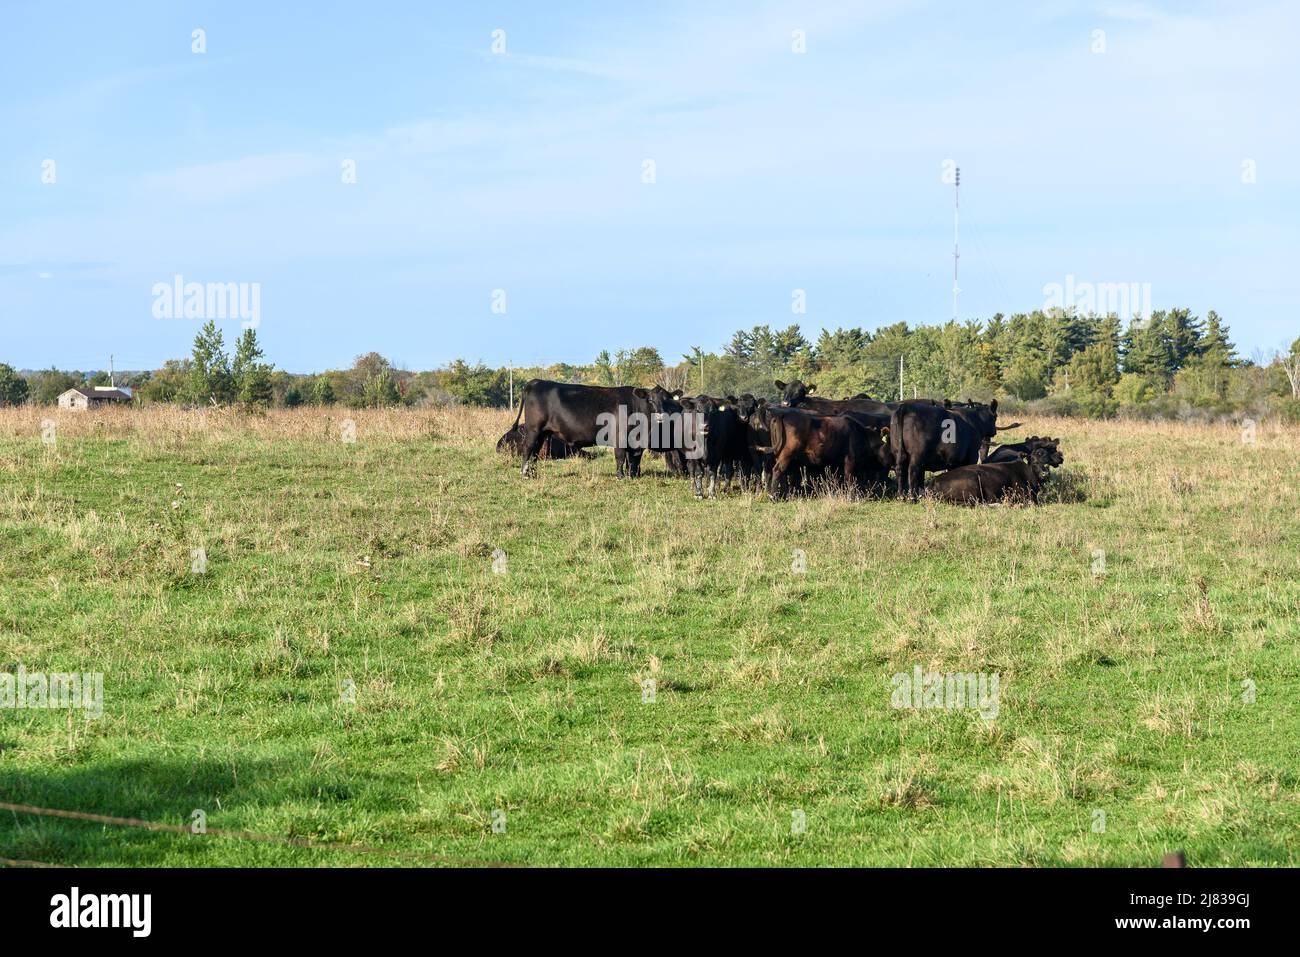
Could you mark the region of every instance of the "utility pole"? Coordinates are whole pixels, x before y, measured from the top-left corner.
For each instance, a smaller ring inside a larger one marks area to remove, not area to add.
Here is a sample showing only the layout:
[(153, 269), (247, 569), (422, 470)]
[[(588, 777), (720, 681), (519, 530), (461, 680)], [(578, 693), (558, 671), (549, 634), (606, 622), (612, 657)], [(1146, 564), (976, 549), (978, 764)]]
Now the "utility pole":
[(113, 355), (110, 355), (110, 387), (115, 389), (114, 364), (114, 359)]
[(513, 366), (512, 359), (509, 363), (509, 407), (514, 408), (513, 395)]
[(904, 359), (903, 354), (900, 353), (899, 364), (899, 400), (900, 402), (904, 400)]
[(954, 270), (953, 293), (953, 321), (956, 322), (958, 317), (958, 298), (959, 294), (958, 277), (959, 243), (959, 202), (960, 168), (956, 167), (954, 185)]

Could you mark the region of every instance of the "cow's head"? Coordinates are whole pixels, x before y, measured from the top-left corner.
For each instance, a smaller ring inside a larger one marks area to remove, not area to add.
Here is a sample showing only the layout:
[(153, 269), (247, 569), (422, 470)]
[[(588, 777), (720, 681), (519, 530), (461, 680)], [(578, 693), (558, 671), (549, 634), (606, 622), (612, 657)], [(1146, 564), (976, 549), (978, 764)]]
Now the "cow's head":
[(1060, 452), (1047, 445), (1042, 445), (1033, 449), (1027, 460), (1036, 483), (1041, 484), (1047, 481), (1051, 468), (1061, 459)]
[(755, 398), (751, 393), (745, 393), (735, 400), (736, 414), (751, 427), (757, 429), (767, 429), (768, 421), (766, 416), (767, 408), (766, 398)]
[(651, 412), (660, 413), (682, 412), (682, 404), (678, 401), (682, 395), (682, 390), (676, 390), (671, 392), (657, 384), (647, 389), (635, 389), (634, 393), (637, 397), (646, 401)]
[(705, 413), (710, 413), (718, 410), (719, 405), (719, 401), (713, 397), (705, 395), (699, 395), (688, 397), (681, 400), (682, 406), (685, 411)]
[(797, 407), (817, 388), (816, 384), (805, 384), (797, 380), (787, 384), (779, 380), (774, 380), (774, 384), (781, 395), (781, 404), (788, 407)]
[(973, 428), (984, 443), (996, 436), (999, 430), (996, 421), (998, 404), (996, 398), (987, 404), (970, 401), (954, 403), (945, 398), (944, 408), (954, 411)]
[(1045, 460), (1050, 467), (1057, 467), (1063, 466), (1063, 455), (1059, 449), (1059, 439), (1044, 437), (1031, 436), (1026, 442), (1031, 457), (1036, 452), (1041, 450), (1044, 454)]
[(895, 457), (888, 443), (890, 430), (889, 426), (874, 427), (864, 426), (868, 441), (868, 448), (870, 453), (882, 467), (887, 470), (895, 465)]
[[(965, 403), (951, 403), (948, 399), (944, 400), (944, 408), (957, 413), (976, 432), (979, 442), (977, 461), (982, 463), (986, 459), (990, 440), (995, 437), (999, 429), (996, 421), (998, 404), (996, 398), (987, 404), (972, 401), (968, 398)], [(1020, 424), (1016, 424), (1007, 428), (1014, 428)]]

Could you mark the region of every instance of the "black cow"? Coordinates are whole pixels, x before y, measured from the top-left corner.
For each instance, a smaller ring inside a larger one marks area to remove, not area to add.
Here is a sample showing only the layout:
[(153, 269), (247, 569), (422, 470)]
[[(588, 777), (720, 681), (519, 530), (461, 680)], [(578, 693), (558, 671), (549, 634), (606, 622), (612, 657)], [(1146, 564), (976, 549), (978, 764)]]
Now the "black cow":
[(839, 474), (851, 490), (862, 490), (887, 477), (889, 460), (887, 443), (888, 427), (882, 429), (847, 416), (825, 416), (787, 408), (770, 408), (770, 446), (760, 450), (772, 452), (774, 460), (768, 485), (769, 496), (776, 497), (783, 489), (785, 478), (792, 469), (802, 466)]
[[(735, 404), (737, 399), (730, 397), (724, 399), (701, 393), (680, 400), (683, 412), (711, 412), (728, 403)], [(672, 475), (689, 477), (693, 475), (684, 450), (673, 449), (660, 452), (655, 450), (654, 454), (663, 456), (664, 461)], [(731, 480), (731, 472), (727, 471), (728, 485)]]
[(1049, 464), (1056, 468), (1064, 462), (1059, 450), (1059, 439), (1051, 439), (1047, 437), (1032, 436), (1023, 442), (1000, 445), (986, 456), (985, 463), (997, 463), (1021, 461), (1027, 458), (1037, 448), (1041, 447), (1050, 449), (1051, 453)]
[(781, 396), (780, 405), (788, 407), (796, 407), (805, 401), (817, 388), (815, 383), (806, 385), (800, 381), (796, 380), (788, 384), (780, 380), (774, 380), (774, 384)]
[(695, 413), (700, 416), (700, 433), (703, 439), (701, 453), (698, 457), (687, 456), (685, 460), (694, 485), (696, 496), (702, 497), (701, 480), (705, 474), (709, 479), (709, 497), (715, 497), (718, 477), (723, 478), (724, 490), (729, 488), (733, 477), (738, 477), (742, 488), (750, 487), (754, 470), (753, 457), (751, 451), (751, 430), (745, 413), (752, 410), (753, 396), (745, 404), (734, 396), (718, 397), (701, 395), (680, 400), (687, 414)]
[(770, 411), (765, 398), (755, 398), (751, 393), (744, 393), (736, 400), (736, 412), (744, 427), (745, 446), (749, 457), (749, 470), (747, 475), (743, 475), (742, 482), (754, 488), (766, 488), (773, 461), (772, 452), (762, 450), (770, 445)]
[[(523, 419), (524, 452), (521, 475), (526, 476), (531, 463), (548, 437), (554, 435), (567, 444), (581, 449), (596, 445), (600, 436), (614, 446), (617, 474), (622, 478), (626, 470), (630, 477), (639, 476), (641, 455), (648, 448), (658, 448), (652, 434), (642, 436), (635, 426), (634, 414), (648, 429), (663, 423), (662, 415), (681, 414), (680, 390), (671, 393), (657, 385), (651, 388), (589, 386), (534, 379), (524, 385), (515, 426)], [(633, 425), (627, 436), (620, 437), (608, 422), (617, 420), (620, 406)]]
[[(538, 459), (560, 459), (572, 457), (591, 458), (591, 453), (567, 444), (557, 436), (549, 435), (538, 451)], [(496, 446), (497, 451), (521, 457), (525, 450), (523, 429), (515, 426), (501, 436)]]
[[(914, 497), (920, 492), (925, 471), (941, 471), (981, 462), (986, 454), (989, 441), (1001, 430), (996, 424), (997, 402), (996, 398), (988, 405), (972, 402), (940, 406), (924, 400), (904, 401), (893, 411), (890, 424), (890, 444), (893, 452), (898, 494)], [(1017, 424), (1005, 428), (1015, 428)]]
[(1004, 501), (1028, 501), (1036, 504), (1041, 487), (1047, 480), (1052, 466), (1063, 464), (1063, 455), (1051, 444), (1035, 445), (1026, 458), (1017, 457), (1014, 461), (968, 465), (950, 470), (932, 480), (926, 490), (939, 501), (964, 505), (987, 504)]
[(782, 406), (795, 407), (818, 414), (833, 415), (850, 412), (865, 413), (877, 417), (881, 427), (887, 426), (892, 413), (900, 403), (895, 402), (889, 403), (877, 401), (864, 393), (860, 393), (848, 399), (834, 400), (813, 396), (809, 394), (816, 388), (816, 384), (806, 386), (797, 380), (788, 384), (774, 379), (774, 384), (782, 394)]
[(813, 413), (829, 415), (840, 414), (847, 411), (854, 411), (885, 415), (886, 420), (897, 403), (892, 404), (876, 401), (863, 392), (849, 399), (835, 400), (810, 395), (817, 388), (816, 384), (806, 385), (797, 380), (788, 384), (774, 379), (774, 384), (782, 396), (781, 405), (786, 407), (800, 408)]

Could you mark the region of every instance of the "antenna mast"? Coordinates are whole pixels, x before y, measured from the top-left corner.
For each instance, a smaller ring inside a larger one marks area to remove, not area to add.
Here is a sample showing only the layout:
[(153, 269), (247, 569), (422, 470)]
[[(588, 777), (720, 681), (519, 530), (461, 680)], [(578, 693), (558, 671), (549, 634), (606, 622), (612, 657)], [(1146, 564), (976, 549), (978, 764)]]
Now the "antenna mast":
[(958, 299), (960, 290), (958, 284), (959, 236), (959, 202), (960, 168), (956, 167), (954, 185), (954, 257), (953, 304), (953, 322), (957, 321), (958, 315)]

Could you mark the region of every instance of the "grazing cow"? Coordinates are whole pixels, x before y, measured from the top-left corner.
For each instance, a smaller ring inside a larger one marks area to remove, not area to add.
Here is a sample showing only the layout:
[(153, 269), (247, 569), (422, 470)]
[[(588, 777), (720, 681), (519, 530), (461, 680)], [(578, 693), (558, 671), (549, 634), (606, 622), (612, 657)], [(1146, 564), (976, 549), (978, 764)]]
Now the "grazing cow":
[[(596, 445), (602, 432), (610, 432), (600, 419), (606, 415), (618, 420), (620, 407), (626, 417), (641, 416), (640, 421), (654, 424), (656, 416), (681, 413), (680, 390), (671, 393), (657, 385), (651, 388), (586, 386), (532, 378), (524, 385), (515, 426), (522, 420), (524, 452), (521, 475), (527, 476), (530, 464), (549, 436), (556, 436), (568, 445), (584, 448)], [(613, 437), (617, 475), (639, 476), (641, 455), (648, 448), (657, 448), (653, 434), (645, 435), (632, 424), (627, 437)]]
[(1023, 442), (1000, 445), (986, 456), (985, 463), (995, 463), (1020, 461), (1026, 458), (1037, 448), (1042, 447), (1049, 448), (1052, 453), (1049, 464), (1056, 468), (1064, 462), (1059, 450), (1059, 439), (1051, 439), (1047, 437), (1032, 436)]
[(798, 409), (772, 408), (769, 412), (770, 445), (759, 450), (772, 452), (774, 460), (768, 485), (769, 496), (777, 497), (790, 470), (800, 466), (838, 472), (850, 489), (862, 490), (874, 482), (882, 482), (887, 476), (889, 460), (887, 444), (888, 427), (881, 429), (846, 416), (827, 416), (808, 413)]
[(950, 470), (932, 480), (928, 487), (928, 492), (940, 501), (964, 505), (987, 504), (1004, 501), (1027, 501), (1036, 504), (1041, 487), (1047, 481), (1052, 465), (1063, 463), (1063, 456), (1052, 445), (1037, 445), (1026, 458), (1013, 461), (967, 465)]
[[(560, 459), (572, 457), (591, 458), (591, 453), (567, 444), (557, 436), (549, 435), (538, 451), (538, 459)], [(496, 451), (522, 457), (525, 449), (523, 430), (517, 425), (502, 435), (496, 446)]]
[[(914, 497), (920, 492), (925, 471), (941, 471), (981, 462), (986, 454), (989, 441), (1002, 429), (996, 425), (997, 399), (987, 405), (970, 402), (941, 406), (925, 401), (904, 401), (893, 411), (890, 424), (890, 444), (893, 449), (898, 495)], [(1005, 429), (1018, 427), (1017, 423)]]

